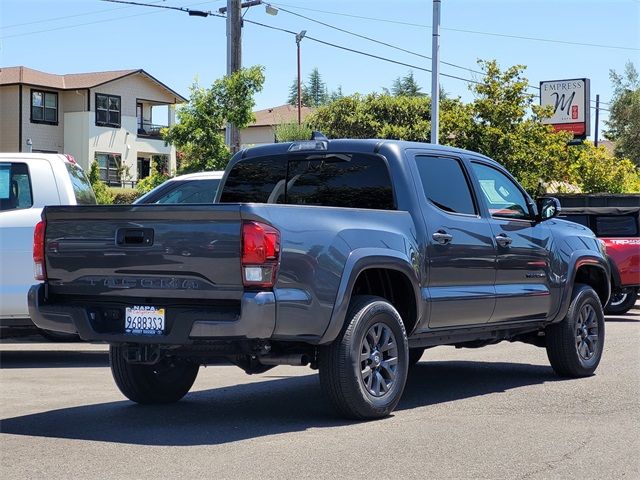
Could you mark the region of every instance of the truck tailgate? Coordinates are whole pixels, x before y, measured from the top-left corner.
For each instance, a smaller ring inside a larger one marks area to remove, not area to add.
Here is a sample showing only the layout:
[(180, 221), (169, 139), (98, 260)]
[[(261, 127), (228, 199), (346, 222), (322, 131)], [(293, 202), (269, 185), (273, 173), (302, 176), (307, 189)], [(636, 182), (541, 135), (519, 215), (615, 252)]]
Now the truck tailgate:
[(224, 300), (240, 300), (243, 290), (241, 272), (241, 224), (240, 205), (217, 205), (130, 205), (65, 207), (46, 207), (42, 215), (46, 223), (45, 251), (49, 293), (55, 295), (127, 297), (170, 297), (174, 299)]

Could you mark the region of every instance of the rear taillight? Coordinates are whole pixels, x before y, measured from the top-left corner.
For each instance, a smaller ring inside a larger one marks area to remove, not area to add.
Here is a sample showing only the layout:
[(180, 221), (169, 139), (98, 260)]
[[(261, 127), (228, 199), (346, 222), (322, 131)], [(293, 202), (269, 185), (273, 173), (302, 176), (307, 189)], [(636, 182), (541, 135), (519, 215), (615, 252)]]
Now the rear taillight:
[(280, 234), (278, 230), (271, 226), (266, 224), (254, 221), (245, 221), (242, 226), (242, 262), (243, 284), (246, 286), (272, 288), (275, 282), (280, 253)]
[(41, 221), (35, 226), (34, 233), (33, 249), (34, 271), (35, 280), (46, 280), (45, 257), (44, 255), (45, 251), (45, 239), (46, 221)]

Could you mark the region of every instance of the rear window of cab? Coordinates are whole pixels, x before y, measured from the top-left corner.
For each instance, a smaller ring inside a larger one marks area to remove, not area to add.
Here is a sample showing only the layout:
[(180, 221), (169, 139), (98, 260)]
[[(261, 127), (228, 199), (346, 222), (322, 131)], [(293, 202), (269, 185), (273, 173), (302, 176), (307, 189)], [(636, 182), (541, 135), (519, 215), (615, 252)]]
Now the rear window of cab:
[(220, 203), (266, 203), (396, 210), (391, 180), (386, 162), (381, 156), (363, 154), (335, 154), (287, 155), (261, 157), (239, 161), (229, 172), (220, 197)]

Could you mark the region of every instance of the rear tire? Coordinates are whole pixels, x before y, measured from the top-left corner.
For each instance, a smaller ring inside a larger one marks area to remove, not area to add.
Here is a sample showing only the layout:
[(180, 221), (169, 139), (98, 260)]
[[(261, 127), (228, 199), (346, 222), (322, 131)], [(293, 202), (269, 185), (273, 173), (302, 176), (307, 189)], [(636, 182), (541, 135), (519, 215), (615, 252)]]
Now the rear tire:
[(546, 349), (552, 367), (559, 376), (575, 378), (589, 376), (594, 373), (600, 361), (603, 352), (605, 332), (604, 327), (604, 314), (599, 298), (593, 289), (587, 285), (575, 285), (573, 292), (573, 297), (566, 317), (559, 323), (548, 326), (546, 330)]
[(342, 332), (331, 345), (319, 349), (318, 364), (322, 389), (335, 410), (345, 417), (353, 419), (376, 419), (388, 416), (398, 404), (405, 386), (408, 368), (408, 343), (403, 321), (394, 307), (383, 298), (372, 296), (357, 296), (352, 299)]
[(172, 357), (166, 357), (156, 364), (152, 365), (128, 363), (124, 355), (124, 347), (111, 345), (109, 350), (110, 366), (116, 384), (122, 393), (129, 399), (137, 403), (144, 404), (171, 403), (177, 402), (187, 394), (197, 377), (199, 365), (191, 363)]
[(628, 287), (613, 293), (609, 301), (604, 310), (607, 315), (622, 315), (627, 313), (635, 304), (638, 298), (638, 288)]

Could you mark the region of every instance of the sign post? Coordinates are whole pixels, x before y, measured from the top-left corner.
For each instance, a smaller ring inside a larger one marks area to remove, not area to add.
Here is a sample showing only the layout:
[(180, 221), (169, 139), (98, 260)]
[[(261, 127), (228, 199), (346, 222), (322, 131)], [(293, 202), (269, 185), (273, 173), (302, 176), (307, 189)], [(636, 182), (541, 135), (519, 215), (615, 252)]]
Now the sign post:
[(542, 106), (551, 106), (555, 109), (551, 118), (543, 119), (543, 123), (552, 125), (555, 131), (568, 131), (574, 133), (574, 139), (584, 140), (590, 134), (590, 80), (586, 78), (578, 79), (547, 81), (540, 82), (540, 102)]

